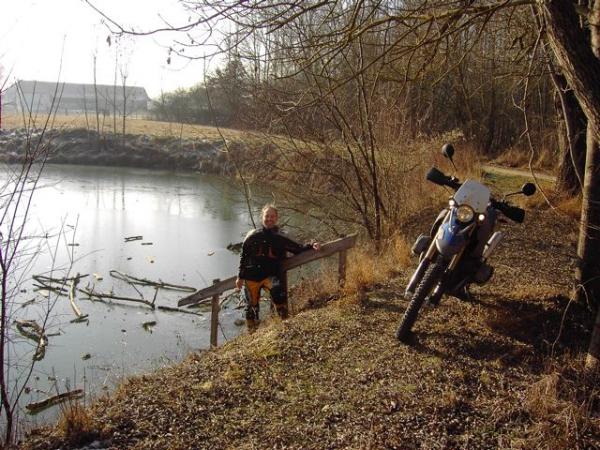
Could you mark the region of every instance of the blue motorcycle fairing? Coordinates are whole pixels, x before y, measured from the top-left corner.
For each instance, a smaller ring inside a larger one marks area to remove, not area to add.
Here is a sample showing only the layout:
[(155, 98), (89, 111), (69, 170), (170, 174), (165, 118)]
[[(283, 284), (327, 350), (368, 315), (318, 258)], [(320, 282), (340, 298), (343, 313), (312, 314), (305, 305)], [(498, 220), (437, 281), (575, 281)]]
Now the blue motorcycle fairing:
[(455, 210), (451, 210), (449, 219), (441, 225), (436, 236), (436, 246), (439, 252), (445, 257), (452, 257), (461, 251), (467, 244), (467, 237), (466, 229), (470, 224), (463, 224), (457, 220)]

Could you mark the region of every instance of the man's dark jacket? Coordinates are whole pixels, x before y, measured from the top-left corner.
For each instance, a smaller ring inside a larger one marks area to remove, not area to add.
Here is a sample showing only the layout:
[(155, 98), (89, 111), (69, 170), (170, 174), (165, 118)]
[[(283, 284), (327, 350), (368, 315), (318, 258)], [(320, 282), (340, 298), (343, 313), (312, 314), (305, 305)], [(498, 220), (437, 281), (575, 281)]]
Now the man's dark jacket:
[(238, 276), (241, 279), (259, 281), (270, 276), (280, 276), (281, 268), (281, 263), (287, 256), (287, 252), (297, 254), (312, 248), (311, 244), (302, 245), (280, 233), (277, 227), (269, 229), (263, 227), (250, 231), (247, 235), (243, 243)]

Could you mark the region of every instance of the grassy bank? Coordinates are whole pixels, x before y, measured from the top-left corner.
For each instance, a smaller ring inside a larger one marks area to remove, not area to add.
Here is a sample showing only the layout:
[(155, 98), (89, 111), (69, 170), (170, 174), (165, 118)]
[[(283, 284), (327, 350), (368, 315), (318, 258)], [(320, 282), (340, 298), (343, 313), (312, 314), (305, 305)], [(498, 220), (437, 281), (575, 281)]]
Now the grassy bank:
[[(125, 381), (114, 395), (96, 400), (90, 409), (69, 408), (58, 426), (31, 434), (23, 449), (73, 448), (97, 438), (104, 448), (125, 449), (256, 448), (409, 448), (487, 448), (554, 449), (597, 448), (600, 444), (600, 409), (597, 401), (598, 383), (582, 375), (582, 362), (592, 320), (584, 310), (568, 302), (569, 279), (572, 268), (571, 243), (575, 239), (576, 221), (549, 211), (532, 212), (524, 225), (501, 225), (508, 235), (493, 260), (497, 271), (491, 285), (475, 289), (475, 299), (469, 303), (447, 298), (438, 309), (425, 311), (417, 323), (411, 345), (399, 345), (393, 334), (407, 303), (401, 296), (409, 271), (406, 240), (398, 237), (389, 244), (390, 253), (375, 259), (366, 247), (352, 253), (348, 287), (340, 293), (325, 281), (303, 302), (296, 301), (298, 313), (285, 323), (275, 320), (265, 324), (253, 336), (242, 336), (213, 351), (190, 355), (186, 361), (171, 368)], [(429, 224), (430, 213), (414, 217), (404, 232), (411, 238)]]
[[(318, 449), (327, 448), (466, 448), (572, 449), (600, 447), (600, 412), (598, 383), (583, 374), (582, 363), (592, 324), (591, 314), (568, 301), (574, 262), (573, 245), (577, 237), (577, 221), (539, 201), (523, 203), (540, 208), (530, 212), (524, 225), (499, 224), (507, 234), (492, 262), (497, 270), (491, 284), (474, 289), (474, 300), (467, 302), (446, 298), (438, 308), (423, 311), (409, 346), (398, 343), (393, 334), (408, 303), (401, 294), (415, 262), (408, 257), (408, 248), (417, 234), (428, 230), (437, 212), (436, 205), (450, 193), (422, 182), (424, 173), (432, 164), (450, 172), (438, 151), (444, 136), (403, 147), (388, 146), (377, 157), (385, 177), (381, 191), (390, 215), (384, 225), (393, 237), (382, 242), (384, 252), (377, 254), (368, 243), (355, 248), (349, 258), (348, 283), (339, 291), (333, 275), (304, 281), (291, 292), (293, 316), (286, 323), (275, 319), (263, 323), (256, 334), (241, 336), (212, 351), (192, 354), (181, 364), (124, 381), (114, 394), (97, 399), (88, 407), (67, 404), (58, 425), (33, 431), (22, 445), (22, 449), (72, 449), (97, 440), (100, 448), (121, 449), (264, 448)], [(247, 178), (248, 183), (263, 183), (264, 173), (293, 199), (311, 199), (310, 207), (338, 213), (342, 210), (339, 185), (327, 185), (325, 175), (310, 171), (316, 164), (332, 172), (353, 174), (338, 149), (325, 146), (306, 151), (288, 140), (294, 153), (286, 153), (284, 145), (234, 151), (233, 157), (256, 178)], [(480, 175), (475, 150), (464, 144), (456, 153), (461, 177)], [(524, 180), (494, 181), (502, 191)]]

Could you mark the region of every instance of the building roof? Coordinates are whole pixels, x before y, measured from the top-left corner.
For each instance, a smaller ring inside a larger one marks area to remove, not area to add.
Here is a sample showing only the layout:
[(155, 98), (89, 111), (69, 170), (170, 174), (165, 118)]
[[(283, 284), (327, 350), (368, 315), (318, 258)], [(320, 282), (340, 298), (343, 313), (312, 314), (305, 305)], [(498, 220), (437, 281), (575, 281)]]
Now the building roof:
[[(94, 94), (94, 84), (38, 81), (31, 80), (19, 80), (6, 90), (14, 89), (18, 85), (23, 94), (30, 94), (35, 92), (36, 96), (46, 94), (54, 95), (55, 91), (60, 96), (64, 98), (69, 97), (80, 97), (85, 93), (86, 96)], [(145, 88), (137, 86), (125, 86), (126, 97), (141, 100), (150, 100)], [(95, 88), (99, 96), (106, 97), (111, 97), (115, 91), (115, 85), (110, 85), (96, 84)], [(120, 97), (123, 92), (123, 85), (116, 84), (116, 95)]]

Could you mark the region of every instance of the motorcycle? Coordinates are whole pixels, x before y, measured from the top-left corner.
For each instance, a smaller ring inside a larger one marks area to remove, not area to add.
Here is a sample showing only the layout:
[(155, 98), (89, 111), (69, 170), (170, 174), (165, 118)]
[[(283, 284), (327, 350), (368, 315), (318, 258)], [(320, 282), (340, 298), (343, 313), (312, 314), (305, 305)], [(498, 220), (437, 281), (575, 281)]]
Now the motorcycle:
[[(406, 341), (421, 309), (426, 300), (433, 306), (437, 305), (445, 293), (464, 300), (470, 297), (468, 286), (473, 283), (481, 285), (487, 283), (493, 275), (493, 267), (486, 263), (503, 237), (502, 231), (494, 231), (498, 212), (515, 222), (520, 223), (524, 222), (525, 212), (522, 208), (510, 205), (505, 199), (518, 193), (530, 197), (537, 189), (533, 183), (525, 183), (519, 191), (506, 194), (502, 200), (492, 199), (490, 189), (479, 181), (468, 179), (461, 183), (459, 179), (453, 176), (448, 176), (433, 166), (427, 174), (426, 179), (438, 185), (448, 187), (456, 191), (449, 200), (448, 206), (441, 211), (434, 223), (429, 235), (420, 235), (413, 246), (412, 253), (421, 259), (406, 288), (405, 297), (410, 301), (395, 335), (399, 341)], [(451, 144), (445, 144), (442, 148), (442, 152), (456, 170), (453, 160), (454, 150)]]

